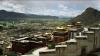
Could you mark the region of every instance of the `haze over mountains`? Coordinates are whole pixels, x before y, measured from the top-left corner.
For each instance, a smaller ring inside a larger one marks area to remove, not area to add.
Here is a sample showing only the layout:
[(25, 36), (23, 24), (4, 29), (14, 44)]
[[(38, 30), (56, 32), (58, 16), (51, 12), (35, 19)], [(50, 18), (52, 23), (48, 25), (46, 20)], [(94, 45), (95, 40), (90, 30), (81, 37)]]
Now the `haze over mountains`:
[(58, 19), (58, 17), (54, 16), (45, 15), (41, 15), (29, 14), (20, 13), (14, 12), (9, 12), (5, 10), (0, 10), (0, 20), (14, 20), (27, 19)]
[(76, 17), (70, 20), (70, 22), (73, 22), (80, 21), (85, 25), (95, 25), (99, 23), (100, 23), (100, 11), (99, 11), (96, 9), (89, 7), (80, 15), (79, 15)]

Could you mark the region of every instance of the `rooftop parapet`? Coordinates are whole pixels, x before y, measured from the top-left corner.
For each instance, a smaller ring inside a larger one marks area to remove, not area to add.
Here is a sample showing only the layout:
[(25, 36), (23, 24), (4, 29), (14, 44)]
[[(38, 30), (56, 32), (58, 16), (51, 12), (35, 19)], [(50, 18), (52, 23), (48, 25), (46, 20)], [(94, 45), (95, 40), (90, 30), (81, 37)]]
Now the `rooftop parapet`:
[(77, 44), (77, 40), (75, 39), (71, 39), (67, 41), (66, 42), (67, 46), (69, 43), (69, 45), (72, 44)]
[(35, 51), (34, 50), (34, 55), (32, 56), (55, 56), (56, 55), (55, 51), (56, 53), (56, 49), (49, 49), (46, 47), (44, 47), (39, 49)]
[(66, 29), (63, 27), (58, 27), (54, 30), (57, 32), (66, 32)]
[(89, 34), (93, 34), (95, 32), (91, 31), (86, 31), (83, 33)]
[(66, 41), (58, 43), (58, 45), (65, 45), (66, 43)]
[(66, 48), (68, 46), (66, 45), (57, 45), (54, 47), (59, 48)]
[(19, 41), (22, 40), (29, 38), (30, 37), (22, 37), (24, 38), (15, 39)]
[(63, 27), (56, 27), (56, 29), (66, 29)]
[(26, 40), (22, 40), (18, 41), (14, 40), (10, 42), (22, 43), (43, 43), (43, 41), (34, 41)]
[(83, 30), (83, 32), (85, 32), (89, 31), (88, 28), (84, 27)]
[(91, 27), (88, 29), (93, 30), (100, 30), (100, 27)]
[(51, 33), (46, 33), (48, 32), (44, 33), (47, 35), (51, 35)]
[(76, 42), (78, 41), (75, 39), (69, 39), (71, 40), (66, 41), (67, 43)]
[(57, 50), (53, 49), (46, 49), (48, 50), (44, 50), (40, 51), (40, 53), (51, 52), (55, 52)]
[(46, 53), (55, 52), (57, 50), (55, 49), (49, 49), (47, 48), (38, 52), (41, 54), (42, 53)]
[(67, 25), (67, 27), (73, 27), (73, 25)]
[(79, 35), (74, 37), (78, 38), (87, 38), (87, 36), (85, 35)]
[(87, 36), (83, 35), (78, 35), (80, 36), (75, 36), (76, 39), (87, 39)]
[(76, 31), (78, 30), (75, 28), (70, 28), (69, 31), (77, 32)]
[(77, 38), (87, 38), (87, 36), (82, 34), (82, 32), (79, 32), (79, 35), (74, 36)]
[(19, 42), (24, 43), (29, 43), (31, 41), (27, 40), (22, 40)]

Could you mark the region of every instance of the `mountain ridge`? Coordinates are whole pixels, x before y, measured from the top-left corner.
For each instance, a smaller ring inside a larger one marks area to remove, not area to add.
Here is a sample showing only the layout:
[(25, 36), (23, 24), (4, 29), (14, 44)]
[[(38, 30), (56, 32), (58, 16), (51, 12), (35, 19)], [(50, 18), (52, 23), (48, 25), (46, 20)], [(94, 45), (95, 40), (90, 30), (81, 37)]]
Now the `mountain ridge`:
[(83, 13), (68, 21), (70, 22), (74, 22), (79, 21), (83, 23), (83, 25), (94, 25), (99, 23), (100, 21), (100, 11), (91, 7), (88, 7)]
[(29, 18), (34, 19), (47, 19), (45, 18), (50, 19), (51, 18), (55, 19), (59, 18), (56, 16), (44, 15), (40, 15), (32, 14), (28, 14), (16, 12), (8, 11), (4, 10), (0, 10), (0, 20), (17, 20)]

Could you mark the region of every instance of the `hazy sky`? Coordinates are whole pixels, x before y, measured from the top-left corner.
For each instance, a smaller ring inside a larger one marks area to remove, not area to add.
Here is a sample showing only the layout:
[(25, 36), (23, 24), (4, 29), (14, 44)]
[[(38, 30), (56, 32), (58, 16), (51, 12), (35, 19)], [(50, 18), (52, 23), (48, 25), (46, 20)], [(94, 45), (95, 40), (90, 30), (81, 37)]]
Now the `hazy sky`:
[(62, 16), (76, 16), (81, 13), (88, 7), (92, 7), (97, 9), (100, 10), (100, 0), (0, 0), (0, 10), (5, 9), (5, 10), (18, 12), (25, 13), (38, 14), (43, 15), (47, 15)]

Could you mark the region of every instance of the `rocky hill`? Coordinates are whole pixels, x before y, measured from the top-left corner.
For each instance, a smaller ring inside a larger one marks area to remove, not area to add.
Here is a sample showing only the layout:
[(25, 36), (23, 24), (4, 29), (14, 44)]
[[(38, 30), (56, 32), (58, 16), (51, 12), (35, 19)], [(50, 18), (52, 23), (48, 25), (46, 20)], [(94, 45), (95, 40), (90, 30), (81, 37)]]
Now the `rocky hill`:
[(97, 10), (93, 8), (90, 7), (88, 8), (80, 15), (79, 15), (76, 17), (70, 20), (69, 22), (73, 22), (80, 21), (85, 25), (95, 25), (99, 23), (100, 23), (100, 11)]

